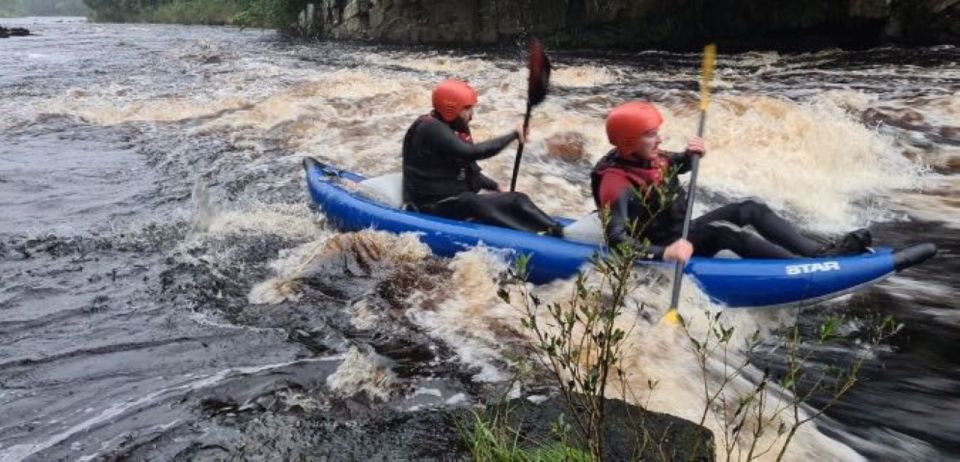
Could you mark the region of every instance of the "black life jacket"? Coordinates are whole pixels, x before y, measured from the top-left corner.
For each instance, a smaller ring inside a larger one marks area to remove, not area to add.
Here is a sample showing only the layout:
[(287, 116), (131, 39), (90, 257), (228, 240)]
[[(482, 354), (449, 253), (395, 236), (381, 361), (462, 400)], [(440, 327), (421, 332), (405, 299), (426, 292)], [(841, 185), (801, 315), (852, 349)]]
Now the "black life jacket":
[(448, 124), (432, 113), (420, 117), (411, 125), (404, 137), (402, 154), (403, 158), (404, 202), (415, 208), (466, 192), (477, 192), (481, 189), (478, 176), (482, 169), (475, 161), (465, 161), (452, 156), (446, 156), (441, 152), (424, 152), (429, 142), (416, 135), (422, 124), (443, 124), (452, 131), (465, 143), (474, 144), (468, 127), (458, 119), (453, 123)]

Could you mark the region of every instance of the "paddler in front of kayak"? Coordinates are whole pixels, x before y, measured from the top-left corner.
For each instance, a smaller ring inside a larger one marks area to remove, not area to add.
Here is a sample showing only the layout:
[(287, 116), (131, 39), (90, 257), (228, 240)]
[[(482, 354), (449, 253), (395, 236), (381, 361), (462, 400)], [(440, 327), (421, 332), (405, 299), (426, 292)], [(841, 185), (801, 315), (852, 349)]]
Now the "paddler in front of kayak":
[[(680, 239), (687, 205), (686, 194), (677, 177), (690, 170), (691, 157), (706, 155), (705, 141), (697, 137), (690, 139), (685, 152), (677, 154), (661, 151), (659, 129), (664, 120), (659, 111), (651, 103), (635, 101), (616, 106), (606, 119), (606, 132), (613, 149), (597, 163), (591, 174), (591, 186), (598, 209), (609, 211), (605, 234), (610, 247), (626, 243), (640, 247), (644, 241), (649, 241), (646, 258), (685, 262), (693, 255), (709, 257), (722, 250), (731, 250), (742, 258), (777, 259), (859, 254), (867, 250), (873, 240), (868, 230), (860, 229), (847, 234), (837, 243), (823, 244), (804, 236), (792, 225), (761, 202), (750, 200), (723, 206), (692, 220), (688, 239)], [(741, 228), (752, 226), (759, 235)]]

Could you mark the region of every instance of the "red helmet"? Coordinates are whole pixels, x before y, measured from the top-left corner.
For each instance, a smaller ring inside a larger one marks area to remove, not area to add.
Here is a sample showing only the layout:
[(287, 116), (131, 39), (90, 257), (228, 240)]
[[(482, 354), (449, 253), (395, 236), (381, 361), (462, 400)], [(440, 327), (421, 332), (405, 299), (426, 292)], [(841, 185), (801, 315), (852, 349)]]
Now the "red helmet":
[(606, 121), (606, 130), (610, 143), (617, 147), (620, 152), (626, 154), (636, 151), (639, 146), (641, 137), (644, 133), (657, 128), (662, 124), (663, 119), (660, 113), (651, 103), (634, 101), (622, 104), (614, 108), (609, 114)]
[(442, 82), (435, 87), (432, 94), (432, 103), (435, 110), (440, 114), (444, 121), (450, 122), (456, 119), (461, 111), (477, 104), (477, 93), (473, 88), (466, 83), (462, 81), (450, 79)]

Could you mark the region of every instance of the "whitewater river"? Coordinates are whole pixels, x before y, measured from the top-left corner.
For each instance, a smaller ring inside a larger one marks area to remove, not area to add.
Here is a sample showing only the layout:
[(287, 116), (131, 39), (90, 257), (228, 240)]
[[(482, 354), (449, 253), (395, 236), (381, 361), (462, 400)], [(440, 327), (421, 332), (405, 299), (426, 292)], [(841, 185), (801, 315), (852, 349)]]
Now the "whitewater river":
[[(403, 131), (428, 108), (430, 87), (447, 75), (469, 79), (481, 93), (473, 134), (479, 140), (510, 130), (521, 118), (526, 79), (520, 52), (453, 52), (281, 40), (273, 31), (181, 26), (89, 24), (77, 18), (5, 19), (2, 25), (28, 27), (36, 36), (0, 40), (0, 461), (108, 458), (163, 459), (287, 458), (369, 454), (388, 459), (442, 457), (458, 437), (422, 432), (386, 447), (369, 443), (393, 421), (361, 426), (350, 422), (426, 407), (465, 406), (486, 398), (512, 375), (511, 358), (529, 353), (517, 310), (497, 298), (497, 282), (506, 265), (492, 251), (472, 250), (450, 260), (432, 258), (414, 236), (337, 234), (308, 203), (300, 162), (310, 155), (371, 176), (397, 170)], [(750, 197), (761, 198), (812, 232), (830, 234), (868, 225), (879, 243), (896, 246), (930, 240), (942, 249), (934, 260), (846, 298), (800, 309), (801, 325), (812, 326), (828, 314), (844, 314), (846, 342), (818, 353), (815, 361), (842, 364), (855, 355), (869, 320), (891, 314), (906, 325), (900, 335), (869, 352), (862, 385), (824, 416), (803, 429), (787, 454), (790, 460), (938, 460), (960, 457), (960, 243), (960, 67), (960, 49), (941, 47), (787, 55), (763, 51), (720, 57), (706, 137), (710, 150), (702, 165), (699, 209)], [(602, 118), (612, 106), (632, 97), (654, 100), (666, 115), (667, 148), (681, 148), (695, 129), (698, 55), (652, 52), (638, 53), (555, 53), (554, 92), (535, 113), (519, 187), (551, 213), (573, 216), (590, 211), (588, 167), (607, 151)], [(626, 360), (632, 385), (661, 381), (648, 407), (697, 421), (702, 410), (700, 375), (682, 338), (669, 326), (644, 322), (630, 334)], [(797, 316), (798, 308), (771, 312), (727, 312), (725, 320), (745, 332), (758, 325), (768, 335)], [(570, 163), (548, 155), (544, 138), (570, 130), (584, 136), (587, 158)], [(657, 312), (667, 303), (669, 285), (649, 283), (632, 296)], [(485, 173), (507, 184), (514, 157), (509, 153), (484, 162)], [(711, 306), (687, 283), (682, 311), (692, 317)], [(534, 289), (546, 300), (561, 300), (571, 292), (571, 280)]]

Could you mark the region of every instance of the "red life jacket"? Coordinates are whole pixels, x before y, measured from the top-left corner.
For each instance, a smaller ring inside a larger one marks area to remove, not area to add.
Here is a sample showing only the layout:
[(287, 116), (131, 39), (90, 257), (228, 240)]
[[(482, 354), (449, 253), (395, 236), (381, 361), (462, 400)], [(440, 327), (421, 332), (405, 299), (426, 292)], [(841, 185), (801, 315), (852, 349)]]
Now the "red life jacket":
[[(664, 153), (652, 160), (628, 160), (617, 157), (615, 149), (598, 162), (591, 174), (591, 185), (598, 210), (610, 207), (622, 197), (627, 190), (635, 189), (641, 192), (639, 196), (629, 195), (627, 208), (628, 220), (644, 225), (644, 236), (656, 244), (671, 242), (681, 235), (683, 221), (686, 210), (686, 195), (677, 178), (677, 174), (685, 172), (686, 166), (679, 156)], [(653, 188), (657, 188), (665, 194), (652, 193)], [(661, 199), (669, 202), (660, 203)]]
[(671, 163), (669, 157), (662, 154), (653, 160), (643, 160), (637, 161), (624, 159), (617, 156), (616, 149), (599, 161), (591, 173), (591, 185), (594, 199), (598, 209), (608, 206), (619, 198), (625, 189), (631, 187), (641, 191), (646, 195), (649, 194), (649, 186), (663, 186), (664, 181), (668, 174)]

